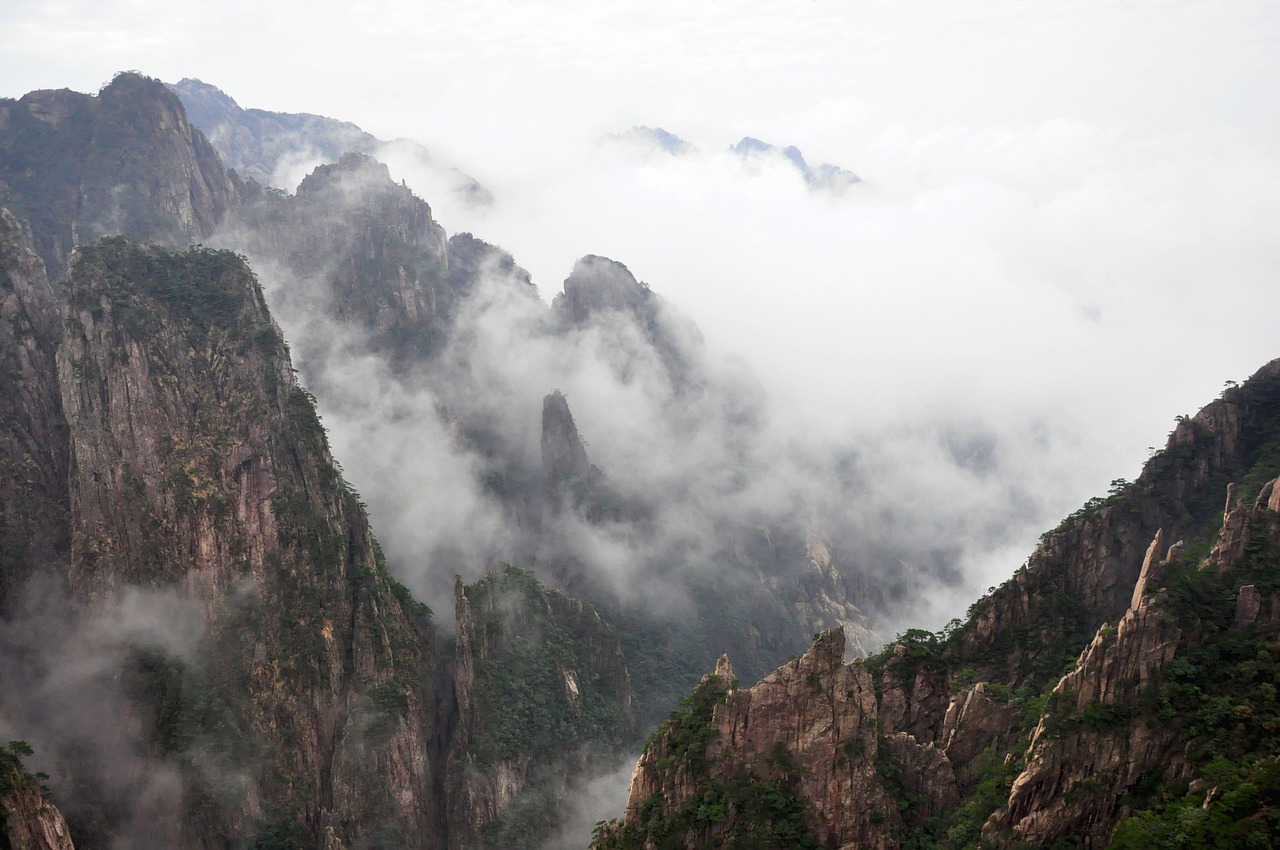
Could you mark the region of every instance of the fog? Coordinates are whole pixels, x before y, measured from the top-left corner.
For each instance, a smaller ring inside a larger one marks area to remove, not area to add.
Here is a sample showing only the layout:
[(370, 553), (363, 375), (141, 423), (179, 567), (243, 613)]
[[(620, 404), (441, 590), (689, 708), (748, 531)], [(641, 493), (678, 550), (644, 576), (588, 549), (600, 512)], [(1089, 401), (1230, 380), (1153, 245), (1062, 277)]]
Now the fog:
[[(828, 468), (812, 460), (857, 449), (862, 503), (882, 506), (850, 524), (912, 544), (937, 537), (964, 587), (922, 615), (936, 625), (1022, 562), (1039, 533), (1118, 476), (1132, 478), (1172, 424), (1272, 357), (1280, 170), (1275, 6), (1261, 2), (882, 4), (841, 11), (825, 4), (513, 4), (283, 3), (268, 9), (231, 4), (171, 4), (158, 16), (143, 4), (18, 2), (0, 39), (0, 83), (8, 96), (56, 84), (91, 90), (127, 66), (170, 80), (194, 75), (221, 87), (247, 107), (314, 112), (353, 122), (382, 138), (409, 137), (428, 146), (441, 172), (392, 149), (378, 152), (429, 203), (448, 232), (470, 231), (512, 252), (549, 301), (580, 255), (617, 258), (702, 330), (709, 362), (759, 388), (761, 424), (753, 440), (759, 493), (790, 500)], [(415, 453), (388, 438), (378, 459), (351, 456), (375, 437), (370, 420), (346, 423), (329, 410), (334, 445), (401, 561), (426, 559), (415, 525), (475, 523), (475, 540), (497, 533), (474, 486), (476, 460), (432, 437)], [(683, 454), (648, 454), (647, 419), (610, 415), (645, 397), (635, 386), (614, 400), (583, 363), (549, 369), (549, 358), (514, 345), (523, 397), (502, 408), (532, 424), (541, 392), (564, 388), (593, 459), (615, 482), (687, 462)], [(853, 171), (865, 180), (841, 195), (812, 191), (786, 162), (744, 164), (726, 150), (747, 134)], [(380, 503), (372, 485), (430, 461), (441, 471), (431, 511), (413, 513), (398, 487)], [(664, 128), (692, 143), (681, 157), (601, 140), (637, 124)], [(432, 434), (442, 426), (415, 408), (434, 399), (387, 386), (364, 406), (388, 405)], [(447, 186), (449, 165), (476, 176), (496, 197), (488, 210), (470, 206)], [(781, 445), (810, 456), (803, 475), (774, 473)], [(302, 150), (276, 171), (286, 189), (315, 164)]]
[(387, 548), (433, 605), (443, 604), (448, 568), (429, 581), (430, 552), (451, 549), (469, 576), (511, 546), (493, 544), (511, 535), (475, 483), (483, 467), (452, 438), (440, 410), (461, 406), (495, 424), (521, 456), (535, 458), (540, 397), (555, 387), (566, 393), (591, 460), (627, 493), (662, 494), (661, 541), (642, 547), (592, 529), (584, 548), (620, 589), (635, 586), (631, 563), (676, 550), (706, 550), (719, 520), (821, 511), (817, 528), (862, 548), (853, 561), (871, 573), (900, 572), (904, 555), (937, 581), (913, 586), (915, 604), (879, 623), (890, 632), (915, 617), (937, 627), (1019, 566), (1041, 533), (1118, 477), (1132, 478), (1174, 423), (1276, 354), (1267, 318), (1279, 304), (1268, 279), (1280, 252), (1270, 235), (1280, 218), (1280, 166), (1272, 154), (1223, 129), (1146, 138), (1077, 121), (1055, 120), (1036, 127), (913, 134), (892, 128), (845, 166), (865, 180), (840, 193), (812, 189), (782, 156), (744, 161), (726, 150), (737, 139), (702, 140), (679, 155), (608, 135), (584, 141), (515, 185), (497, 184), (494, 206), (479, 209), (439, 190), (413, 159), (380, 150), (394, 177), (417, 189), (449, 232), (468, 230), (511, 251), (549, 302), (579, 255), (595, 252), (621, 261), (655, 290), (683, 334), (690, 319), (707, 344), (690, 348), (712, 390), (678, 393), (650, 349), (624, 325), (596, 324), (566, 338), (546, 335), (542, 309), (496, 282), (467, 301), (455, 342), (431, 374), (414, 383), (369, 374), (377, 359), (343, 355), (341, 375), (308, 373), (306, 338), (343, 339), (339, 331), (280, 312), (305, 380), (347, 389), (318, 393), (338, 456), (368, 501)]
[[(89, 834), (76, 836), (78, 841), (100, 841), (120, 850), (178, 844), (183, 831), (182, 817), (185, 781), (178, 763), (164, 756), (144, 732), (156, 722), (136, 702), (141, 658), (167, 664), (198, 666), (205, 662), (206, 623), (200, 610), (178, 592), (129, 587), (86, 604), (73, 604), (53, 582), (37, 579), (28, 583), (0, 629), (0, 737), (24, 740), (35, 750), (26, 767), (56, 776), (58, 805), (69, 818), (86, 827)], [(186, 765), (208, 782), (233, 785), (242, 793), (252, 780), (231, 769), (197, 739), (183, 757)]]

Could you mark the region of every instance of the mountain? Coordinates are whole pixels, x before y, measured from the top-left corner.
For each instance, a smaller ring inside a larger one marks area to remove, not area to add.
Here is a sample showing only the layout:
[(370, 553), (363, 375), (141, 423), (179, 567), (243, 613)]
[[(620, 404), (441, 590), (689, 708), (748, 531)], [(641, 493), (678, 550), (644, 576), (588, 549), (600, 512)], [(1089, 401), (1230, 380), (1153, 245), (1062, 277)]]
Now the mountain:
[(119, 74), (95, 96), (65, 90), (32, 92), (17, 100), (0, 99), (0, 202), (32, 228), (36, 250), (54, 280), (63, 277), (72, 248), (105, 235), (123, 235), (175, 248), (207, 238), (236, 200), (238, 188), (203, 135), (190, 124), (179, 100), (156, 81), (134, 74)]
[(96, 95), (44, 91), (0, 103), (0, 727), (12, 742), (0, 760), (1, 832), (12, 847), (345, 848), (583, 847), (603, 788), (641, 750), (625, 819), (597, 830), (598, 847), (1071, 845), (1142, 846), (1142, 834), (1263, 844), (1275, 821), (1276, 490), (1280, 363), (1183, 421), (1135, 482), (1121, 482), (1049, 532), (1023, 568), (940, 634), (913, 629), (868, 657), (925, 583), (954, 579), (950, 514), (913, 527), (877, 500), (873, 444), (820, 446), (772, 411), (752, 375), (710, 353), (696, 325), (622, 262), (590, 253), (576, 262), (548, 304), (512, 255), (472, 234), (448, 234), (431, 207), (371, 154), (347, 150), (311, 169), (292, 195), (239, 179), (162, 83), (123, 73)]
[(436, 174), (455, 196), (472, 206), (486, 206), (494, 202), (492, 193), (472, 177), (436, 162), (425, 147), (406, 139), (380, 140), (351, 123), (307, 113), (286, 113), (241, 108), (234, 99), (216, 87), (191, 77), (167, 86), (180, 98), (192, 123), (203, 131), (226, 165), (243, 177), (264, 186), (291, 189), (300, 170), (310, 171), (315, 165), (337, 163), (344, 154), (354, 152), (385, 157), (394, 154)]
[(641, 148), (651, 148), (676, 157), (694, 150), (693, 145), (684, 139), (662, 128), (637, 125), (624, 132), (606, 135), (605, 141), (628, 144)]
[(729, 148), (730, 152), (749, 162), (770, 158), (780, 158), (793, 166), (801, 175), (811, 188), (840, 192), (862, 180), (852, 172), (829, 163), (812, 166), (807, 162), (798, 148), (794, 146), (780, 147), (752, 137), (743, 137), (739, 142)]
[[(1280, 824), (1280, 751), (1276, 651), (1280, 646), (1280, 464), (1280, 361), (1275, 361), (1178, 426), (1136, 482), (1118, 484), (1109, 498), (1093, 500), (1046, 537), (1022, 569), (940, 634), (910, 629), (876, 657), (843, 663), (843, 634), (837, 629), (817, 635), (809, 651), (749, 688), (742, 687), (725, 657), (650, 740), (633, 776), (625, 817), (599, 827), (593, 847), (606, 850), (652, 846), (940, 847), (1043, 847), (1270, 846)], [(1226, 498), (1225, 510), (1209, 499), (1214, 490)]]

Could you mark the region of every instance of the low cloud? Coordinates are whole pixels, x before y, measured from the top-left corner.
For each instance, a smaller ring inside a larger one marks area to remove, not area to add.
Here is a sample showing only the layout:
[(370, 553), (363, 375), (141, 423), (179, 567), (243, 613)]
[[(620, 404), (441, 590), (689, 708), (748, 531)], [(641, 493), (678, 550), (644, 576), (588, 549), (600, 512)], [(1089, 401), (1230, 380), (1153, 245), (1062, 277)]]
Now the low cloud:
[[(77, 830), (78, 841), (100, 841), (120, 850), (178, 844), (182, 831), (184, 780), (176, 764), (165, 759), (151, 742), (151, 722), (127, 688), (127, 671), (141, 654), (179, 664), (199, 664), (205, 634), (203, 614), (176, 593), (132, 587), (104, 595), (86, 606), (74, 606), (52, 583), (36, 578), (19, 594), (11, 617), (0, 623), (0, 676), (6, 684), (0, 695), (0, 738), (26, 740), (35, 751), (27, 767), (49, 773), (56, 802)], [(212, 775), (216, 764), (189, 752), (188, 762)]]

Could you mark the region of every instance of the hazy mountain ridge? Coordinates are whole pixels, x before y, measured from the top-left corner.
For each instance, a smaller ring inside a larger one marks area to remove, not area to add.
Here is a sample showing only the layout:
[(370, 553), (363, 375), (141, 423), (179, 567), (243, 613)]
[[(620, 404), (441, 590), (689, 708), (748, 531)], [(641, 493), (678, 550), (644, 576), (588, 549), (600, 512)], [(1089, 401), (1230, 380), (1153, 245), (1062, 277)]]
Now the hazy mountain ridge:
[(469, 205), (486, 206), (494, 202), (493, 194), (476, 180), (458, 170), (438, 164), (423, 146), (408, 139), (380, 140), (351, 123), (307, 113), (286, 113), (244, 108), (220, 89), (196, 79), (185, 78), (174, 84), (166, 84), (181, 100), (193, 124), (203, 131), (226, 165), (244, 177), (265, 186), (291, 190), (297, 178), (317, 165), (337, 163), (343, 154), (352, 152), (381, 156), (393, 151), (436, 173), (440, 181)]

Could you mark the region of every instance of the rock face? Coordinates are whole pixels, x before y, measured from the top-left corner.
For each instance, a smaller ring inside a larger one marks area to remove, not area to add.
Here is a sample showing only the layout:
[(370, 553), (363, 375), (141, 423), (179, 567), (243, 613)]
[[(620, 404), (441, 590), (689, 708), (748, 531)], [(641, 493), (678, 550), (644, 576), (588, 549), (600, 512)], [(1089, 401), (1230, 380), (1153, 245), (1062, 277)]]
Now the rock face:
[(459, 712), (449, 751), (448, 776), (450, 847), (459, 848), (530, 846), (542, 840), (568, 807), (573, 779), (610, 762), (636, 731), (630, 679), (617, 636), (588, 605), (543, 587), (531, 573), (506, 565), (474, 585), (457, 587), (457, 628), (454, 683)]
[(1151, 541), (1158, 531), (1168, 543), (1197, 537), (1218, 512), (1228, 484), (1245, 476), (1280, 412), (1280, 360), (1264, 366), (1247, 384), (1229, 390), (1193, 417), (1182, 417), (1165, 446), (1148, 464), (1135, 482), (1117, 487), (1109, 498), (1094, 500), (1051, 532), (1012, 579), (973, 606), (971, 619), (963, 626), (959, 656), (973, 663), (983, 678), (1015, 686), (1024, 682), (1043, 683), (1072, 658), (1103, 622), (1117, 622), (1129, 605)]
[(13, 592), (35, 572), (59, 562), (69, 554), (67, 479), (69, 447), (57, 376), (56, 351), (61, 338), (61, 308), (41, 262), (27, 244), (19, 222), (6, 210), (0, 207), (0, 397), (4, 402), (0, 414), (0, 611), (6, 609)]
[(296, 195), (288, 198), (259, 192), (224, 229), (221, 241), (244, 252), (254, 263), (283, 263), (293, 278), (282, 296), (300, 302), (303, 309), (316, 309), (359, 331), (373, 349), (386, 352), (400, 364), (433, 354), (442, 344), (448, 321), (462, 294), (447, 278), (447, 238), (426, 203), (390, 180), (386, 166), (362, 154), (345, 154), (338, 163), (319, 167), (299, 185)]
[[(163, 659), (126, 671), (143, 708), (156, 715), (157, 756), (181, 763), (186, 813), (173, 840), (177, 846), (229, 846), (234, 837), (291, 830), (312, 836), (331, 834), (346, 846), (376, 835), (412, 846), (433, 846), (443, 830), (439, 783), (444, 755), (434, 741), (441, 723), (437, 641), (422, 611), (385, 576), (362, 509), (334, 467), (309, 398), (294, 382), (286, 351), (252, 275), (234, 254), (196, 249), (177, 255), (115, 237), (78, 250), (73, 257), (56, 375), (69, 455), (63, 486), (69, 550), (68, 590), (85, 604), (103, 601), (127, 587), (152, 587), (194, 604), (209, 638), (198, 663)], [(224, 767), (243, 777), (231, 792), (185, 751), (193, 740), (224, 753)], [(89, 791), (102, 780), (89, 765), (66, 762), (64, 779)]]
[(208, 237), (237, 198), (237, 188), (202, 133), (190, 124), (180, 102), (160, 82), (132, 73), (122, 73), (94, 97), (65, 90), (32, 92), (17, 100), (0, 99), (0, 202), (31, 227), (35, 249), (54, 281), (64, 276), (73, 247), (105, 235), (119, 234), (177, 248)]
[(0, 843), (9, 850), (74, 850), (69, 828), (59, 809), (46, 799), (37, 780), (15, 763), (11, 763), (7, 753), (0, 760)]
[(903, 825), (895, 793), (914, 796), (921, 818), (955, 803), (956, 787), (947, 757), (931, 745), (922, 745), (906, 733), (881, 734), (873, 681), (860, 660), (844, 664), (844, 633), (839, 628), (820, 634), (806, 655), (782, 667), (751, 688), (740, 688), (726, 657), (713, 675), (706, 676), (685, 707), (656, 731), (635, 769), (625, 818), (600, 830), (594, 848), (738, 846), (734, 842), (761, 842), (761, 846), (844, 847), (896, 847)]

